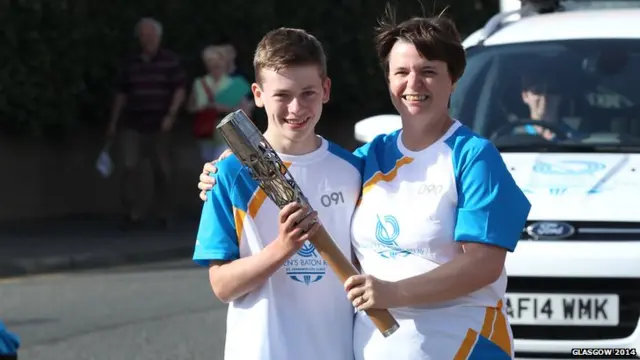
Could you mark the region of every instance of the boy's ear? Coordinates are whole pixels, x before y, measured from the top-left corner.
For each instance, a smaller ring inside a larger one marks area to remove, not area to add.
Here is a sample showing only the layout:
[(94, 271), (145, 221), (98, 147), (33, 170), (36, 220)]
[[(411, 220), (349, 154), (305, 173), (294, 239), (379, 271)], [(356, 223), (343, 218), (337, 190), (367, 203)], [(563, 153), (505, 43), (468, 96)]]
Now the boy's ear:
[(322, 100), (325, 105), (330, 99), (331, 85), (331, 81), (329, 77), (326, 77), (323, 81), (323, 98)]
[(253, 94), (254, 98), (255, 105), (260, 108), (264, 107), (264, 103), (262, 99), (263, 92), (262, 91), (258, 83), (253, 83), (251, 86), (251, 90)]

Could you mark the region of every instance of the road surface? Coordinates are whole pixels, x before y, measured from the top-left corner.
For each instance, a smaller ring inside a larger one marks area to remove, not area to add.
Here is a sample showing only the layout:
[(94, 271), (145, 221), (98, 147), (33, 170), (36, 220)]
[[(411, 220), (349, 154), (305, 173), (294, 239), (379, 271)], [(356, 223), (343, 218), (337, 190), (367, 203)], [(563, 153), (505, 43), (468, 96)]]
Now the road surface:
[(0, 319), (5, 322), (9, 329), (21, 336), (22, 344), (20, 358), (35, 360), (222, 360), (226, 310), (226, 306), (216, 300), (209, 288), (206, 270), (195, 266), (191, 261), (180, 261), (138, 266), (0, 280)]

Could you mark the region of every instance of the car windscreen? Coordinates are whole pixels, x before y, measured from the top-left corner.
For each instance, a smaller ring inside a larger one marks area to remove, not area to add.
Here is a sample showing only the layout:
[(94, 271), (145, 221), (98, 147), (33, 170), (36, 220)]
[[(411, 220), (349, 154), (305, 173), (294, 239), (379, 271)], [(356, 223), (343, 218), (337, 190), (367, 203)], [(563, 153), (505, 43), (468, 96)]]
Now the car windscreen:
[(591, 39), (587, 40), (569, 40), (472, 47), (467, 50), (467, 66), (451, 98), (451, 115), (482, 135), (493, 140), (499, 147), (516, 149), (559, 148), (570, 151), (577, 151), (620, 148), (640, 148), (640, 39)]

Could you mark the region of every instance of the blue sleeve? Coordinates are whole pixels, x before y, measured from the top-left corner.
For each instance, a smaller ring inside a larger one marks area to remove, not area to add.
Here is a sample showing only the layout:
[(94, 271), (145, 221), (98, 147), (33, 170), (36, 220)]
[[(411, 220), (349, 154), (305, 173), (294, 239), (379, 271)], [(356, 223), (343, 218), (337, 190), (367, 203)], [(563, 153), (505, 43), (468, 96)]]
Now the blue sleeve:
[(14, 334), (10, 332), (6, 329), (2, 323), (0, 323), (0, 355), (16, 355), (20, 346), (20, 341), (18, 337)]
[(354, 150), (352, 154), (358, 158), (360, 159), (364, 159), (366, 156), (368, 152), (370, 147), (371, 147), (371, 143), (367, 143), (363, 145)]
[(512, 252), (515, 248), (520, 238), (530, 210), (531, 205), (509, 172), (498, 151), (490, 142), (487, 141), (461, 155), (456, 167), (457, 172), (458, 190), (457, 218), (453, 237), (458, 241), (475, 242), (498, 246)]
[(384, 144), (387, 139), (393, 136), (400, 131), (397, 131), (389, 135), (383, 134), (378, 135), (369, 142), (361, 146), (354, 150), (352, 154), (358, 158), (365, 159), (373, 150), (374, 152), (378, 149), (384, 148)]
[(239, 249), (234, 216), (234, 207), (232, 202), (234, 187), (233, 188), (234, 176), (229, 175), (229, 161), (223, 161), (218, 164), (218, 170), (215, 175), (216, 179), (216, 184), (207, 194), (207, 199), (203, 205), (193, 258), (196, 263), (203, 266), (208, 266), (210, 262), (214, 260), (234, 260), (239, 258)]

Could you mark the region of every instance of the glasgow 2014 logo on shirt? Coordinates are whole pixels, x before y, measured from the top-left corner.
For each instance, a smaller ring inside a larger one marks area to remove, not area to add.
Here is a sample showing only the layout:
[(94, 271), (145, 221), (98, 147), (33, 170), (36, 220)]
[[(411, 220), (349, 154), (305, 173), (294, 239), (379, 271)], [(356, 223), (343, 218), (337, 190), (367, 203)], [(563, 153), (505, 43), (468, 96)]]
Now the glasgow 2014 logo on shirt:
[(382, 216), (378, 215), (375, 234), (376, 239), (380, 246), (375, 246), (375, 251), (381, 256), (385, 258), (394, 259), (399, 256), (408, 256), (410, 252), (399, 247), (396, 241), (400, 235), (400, 227), (397, 219), (392, 215), (386, 215)]
[(286, 273), (292, 280), (309, 285), (322, 279), (326, 273), (327, 263), (317, 252), (314, 246), (307, 241), (293, 257), (286, 261), (284, 265)]

